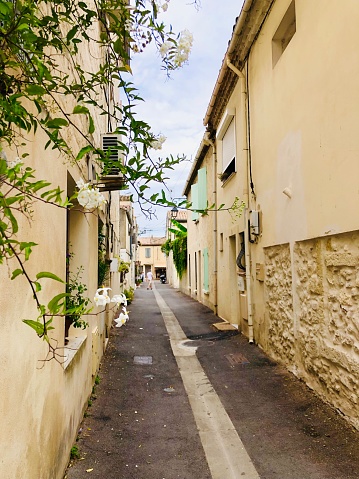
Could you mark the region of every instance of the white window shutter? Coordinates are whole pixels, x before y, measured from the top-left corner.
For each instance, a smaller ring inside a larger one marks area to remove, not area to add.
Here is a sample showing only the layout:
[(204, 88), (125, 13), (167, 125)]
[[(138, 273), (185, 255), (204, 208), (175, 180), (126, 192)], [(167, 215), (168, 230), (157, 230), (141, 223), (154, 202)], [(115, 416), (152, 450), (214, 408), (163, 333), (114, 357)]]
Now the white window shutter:
[(222, 141), (222, 171), (225, 171), (231, 162), (235, 157), (236, 153), (235, 142), (235, 122), (233, 118), (224, 134)]

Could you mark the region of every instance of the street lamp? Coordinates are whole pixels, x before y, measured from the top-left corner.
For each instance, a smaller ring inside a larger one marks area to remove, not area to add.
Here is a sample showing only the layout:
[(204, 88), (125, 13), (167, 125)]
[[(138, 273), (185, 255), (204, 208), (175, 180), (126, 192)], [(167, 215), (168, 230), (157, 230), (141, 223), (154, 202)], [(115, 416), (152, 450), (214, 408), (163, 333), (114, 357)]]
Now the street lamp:
[(178, 209), (175, 205), (171, 210), (171, 219), (176, 219), (178, 214)]

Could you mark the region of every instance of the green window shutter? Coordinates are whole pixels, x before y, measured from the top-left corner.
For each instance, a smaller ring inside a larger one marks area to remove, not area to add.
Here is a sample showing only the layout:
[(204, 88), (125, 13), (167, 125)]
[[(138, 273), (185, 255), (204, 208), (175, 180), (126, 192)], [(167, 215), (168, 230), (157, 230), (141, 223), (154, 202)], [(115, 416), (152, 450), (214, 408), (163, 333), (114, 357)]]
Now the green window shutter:
[(198, 209), (203, 210), (207, 208), (207, 180), (206, 167), (205, 167), (198, 170)]
[(209, 261), (208, 248), (205, 248), (203, 251), (203, 287), (204, 291), (209, 291)]
[[(192, 207), (191, 205), (192, 210), (198, 209), (198, 184), (195, 184), (191, 186), (191, 195)], [(197, 212), (193, 211), (192, 212), (192, 221), (196, 221), (198, 219), (199, 215)]]

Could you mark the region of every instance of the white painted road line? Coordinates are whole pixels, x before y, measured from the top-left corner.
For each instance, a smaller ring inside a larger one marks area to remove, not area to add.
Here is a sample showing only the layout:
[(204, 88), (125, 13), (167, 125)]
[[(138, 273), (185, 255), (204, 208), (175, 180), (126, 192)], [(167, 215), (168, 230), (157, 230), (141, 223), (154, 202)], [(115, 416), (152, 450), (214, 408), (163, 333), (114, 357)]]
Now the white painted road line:
[(197, 348), (191, 345), (191, 341), (186, 337), (177, 319), (158, 291), (154, 290), (155, 296), (166, 326), (170, 339), (171, 345), (189, 400), (199, 433), (209, 467), (213, 479), (256, 479), (260, 478), (241, 440), (221, 402), (204, 371), (196, 355)]

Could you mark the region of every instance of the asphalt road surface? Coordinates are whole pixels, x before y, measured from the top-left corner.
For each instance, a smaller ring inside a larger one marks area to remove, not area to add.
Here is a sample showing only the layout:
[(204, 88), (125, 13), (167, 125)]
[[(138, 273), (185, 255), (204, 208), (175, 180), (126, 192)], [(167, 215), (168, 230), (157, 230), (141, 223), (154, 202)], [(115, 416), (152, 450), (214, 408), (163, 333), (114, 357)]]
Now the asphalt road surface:
[(137, 289), (133, 303), (129, 305), (130, 321), (122, 328), (113, 328), (99, 374), (101, 380), (92, 397), (92, 404), (81, 427), (76, 445), (79, 451), (79, 458), (71, 461), (65, 477), (69, 479), (328, 479), (359, 479), (359, 432), (355, 430), (333, 409), (325, 404), (298, 379), (268, 358), (257, 346), (249, 344), (246, 338), (232, 332), (218, 332), (212, 325), (219, 320), (209, 309), (169, 286), (155, 282), (154, 291), (149, 291), (143, 286)]

